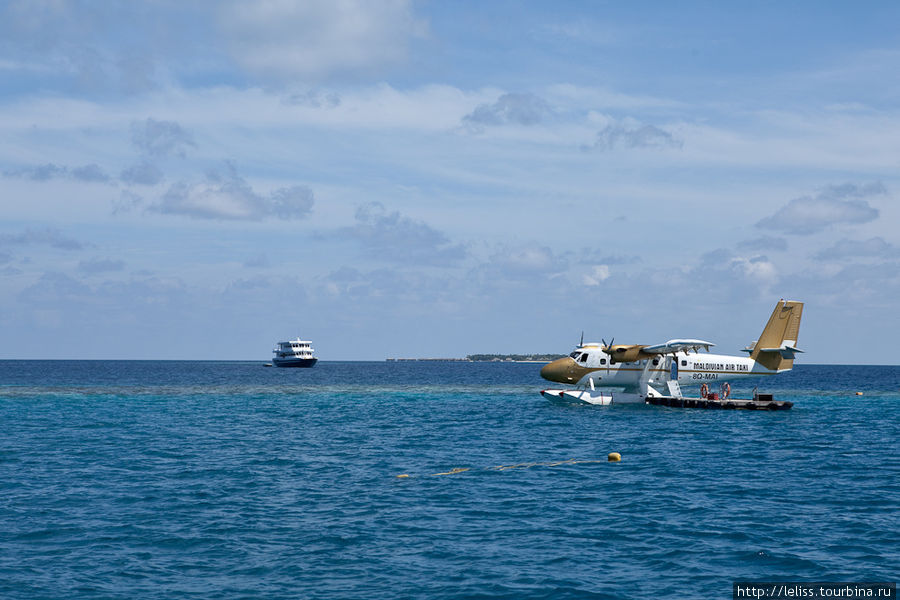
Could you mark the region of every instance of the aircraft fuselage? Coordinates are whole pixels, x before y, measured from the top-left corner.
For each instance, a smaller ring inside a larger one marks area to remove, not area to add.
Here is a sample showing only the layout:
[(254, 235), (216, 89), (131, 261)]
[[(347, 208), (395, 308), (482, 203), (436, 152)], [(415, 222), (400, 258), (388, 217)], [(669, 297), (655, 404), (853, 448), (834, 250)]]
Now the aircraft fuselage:
[(617, 387), (629, 390), (641, 387), (642, 381), (656, 388), (665, 388), (667, 380), (674, 379), (682, 386), (706, 384), (711, 385), (741, 378), (775, 374), (780, 371), (768, 369), (749, 357), (693, 352), (681, 352), (628, 362), (620, 362), (610, 358), (598, 345), (586, 345), (577, 349), (568, 357), (555, 360), (541, 369), (541, 376), (550, 381), (580, 386), (592, 385), (598, 387)]

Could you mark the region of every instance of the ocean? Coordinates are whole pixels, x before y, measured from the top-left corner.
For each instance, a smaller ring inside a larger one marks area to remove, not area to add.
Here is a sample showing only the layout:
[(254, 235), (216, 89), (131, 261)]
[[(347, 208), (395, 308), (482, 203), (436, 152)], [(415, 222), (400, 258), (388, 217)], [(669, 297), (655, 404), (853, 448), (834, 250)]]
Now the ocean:
[[(713, 411), (625, 405), (605, 407), (552, 404), (537, 393), (547, 386), (536, 364), (425, 362), (321, 362), (313, 369), (263, 368), (261, 362), (108, 361), (21, 361), (0, 361), (0, 599), (89, 598), (421, 598), (730, 598), (734, 581), (896, 581), (900, 566), (900, 367), (798, 365), (794, 371), (760, 381), (734, 382), (734, 396), (744, 395), (755, 385), (795, 404), (791, 411)], [(609, 452), (620, 452), (621, 462), (606, 462)]]

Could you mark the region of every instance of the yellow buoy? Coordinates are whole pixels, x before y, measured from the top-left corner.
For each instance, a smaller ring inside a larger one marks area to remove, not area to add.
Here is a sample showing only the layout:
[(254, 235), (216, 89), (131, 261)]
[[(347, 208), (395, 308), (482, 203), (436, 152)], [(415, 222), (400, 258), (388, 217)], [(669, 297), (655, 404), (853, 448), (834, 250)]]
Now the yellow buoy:
[(408, 478), (411, 477), (407, 474), (401, 474), (396, 476), (398, 478)]
[(621, 456), (620, 453), (616, 452), (612, 452), (608, 454), (608, 461), (611, 462), (616, 462), (621, 460)]
[(862, 396), (863, 394), (864, 393), (859, 391), (857, 392), (856, 393), (857, 396)]

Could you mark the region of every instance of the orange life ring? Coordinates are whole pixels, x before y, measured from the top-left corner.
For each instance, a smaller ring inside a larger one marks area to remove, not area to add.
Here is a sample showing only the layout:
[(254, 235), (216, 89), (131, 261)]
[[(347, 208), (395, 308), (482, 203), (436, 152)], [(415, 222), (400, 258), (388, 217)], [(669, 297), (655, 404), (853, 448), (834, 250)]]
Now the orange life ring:
[(722, 399), (727, 399), (730, 395), (731, 391), (731, 387), (729, 383), (727, 382), (726, 382), (722, 384), (721, 389)]
[(707, 384), (703, 382), (700, 387), (700, 396), (704, 399), (708, 397), (708, 391), (709, 389)]

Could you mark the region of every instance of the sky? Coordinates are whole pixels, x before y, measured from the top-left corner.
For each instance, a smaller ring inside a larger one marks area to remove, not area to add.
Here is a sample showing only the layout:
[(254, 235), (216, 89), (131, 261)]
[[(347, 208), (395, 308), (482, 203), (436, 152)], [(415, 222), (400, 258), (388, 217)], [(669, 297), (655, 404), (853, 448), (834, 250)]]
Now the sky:
[(713, 341), (716, 351), (733, 354), (757, 338), (779, 297), (806, 302), (798, 346), (806, 363), (894, 364), (900, 290), (900, 49), (899, 3), (554, 2), (365, 0), (144, 2), (30, 0), (0, 2), (0, 358), (267, 360), (276, 340), (310, 339), (322, 360), (381, 360), (388, 357), (460, 357), (474, 353), (568, 352), (581, 339), (653, 344), (680, 337)]

